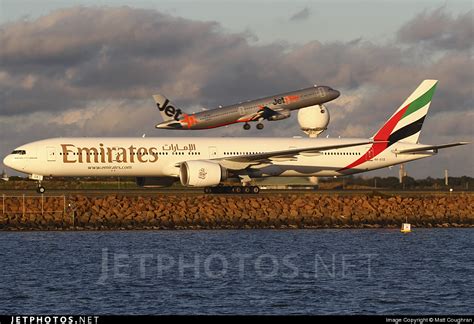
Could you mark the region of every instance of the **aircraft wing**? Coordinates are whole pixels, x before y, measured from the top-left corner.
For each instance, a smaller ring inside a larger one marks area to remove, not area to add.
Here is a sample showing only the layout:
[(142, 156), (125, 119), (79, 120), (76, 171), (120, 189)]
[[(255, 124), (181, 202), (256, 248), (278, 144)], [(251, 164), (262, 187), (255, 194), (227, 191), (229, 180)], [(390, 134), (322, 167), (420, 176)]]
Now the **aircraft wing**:
[(245, 121), (257, 121), (261, 119), (271, 120), (284, 119), (289, 117), (290, 115), (290, 111), (286, 109), (273, 109), (266, 106), (262, 106), (258, 111), (241, 117), (237, 120), (242, 122)]
[(439, 149), (451, 147), (456, 146), (469, 144), (469, 142), (456, 142), (458, 143), (453, 143), (437, 145), (430, 145), (422, 146), (415, 148), (406, 149), (398, 150), (394, 150), (393, 153), (398, 154), (407, 154), (423, 152), (431, 150), (437, 151)]
[(316, 154), (322, 151), (344, 148), (368, 144), (372, 144), (374, 141), (358, 141), (360, 142), (355, 142), (333, 145), (324, 145), (312, 147), (301, 148), (276, 151), (250, 155), (218, 158), (213, 160), (219, 162), (222, 166), (233, 170), (244, 169), (252, 165), (269, 164), (278, 161), (292, 161), (296, 160), (297, 156), (301, 154), (308, 155)]
[(259, 111), (248, 114), (243, 116), (238, 119), (239, 122), (243, 122), (254, 121), (258, 120), (261, 118), (263, 118), (263, 110), (259, 110)]

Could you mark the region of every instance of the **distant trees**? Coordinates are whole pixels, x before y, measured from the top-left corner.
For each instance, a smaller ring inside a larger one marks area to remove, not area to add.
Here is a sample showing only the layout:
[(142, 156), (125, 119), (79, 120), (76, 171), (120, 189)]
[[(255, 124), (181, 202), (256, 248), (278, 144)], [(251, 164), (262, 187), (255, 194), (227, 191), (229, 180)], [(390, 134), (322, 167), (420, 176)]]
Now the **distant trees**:
[[(454, 190), (474, 190), (474, 178), (466, 176), (458, 177), (448, 177), (448, 186), (445, 185), (445, 178), (434, 178), (430, 177), (423, 179), (417, 179), (407, 176), (403, 178), (403, 182), (401, 184), (398, 177), (379, 177), (367, 178), (359, 176), (348, 176), (344, 178), (345, 188), (353, 189), (362, 188), (396, 189), (419, 190), (445, 190), (451, 188)], [(335, 179), (329, 178), (325, 179), (321, 179), (321, 182), (342, 182), (341, 177)]]

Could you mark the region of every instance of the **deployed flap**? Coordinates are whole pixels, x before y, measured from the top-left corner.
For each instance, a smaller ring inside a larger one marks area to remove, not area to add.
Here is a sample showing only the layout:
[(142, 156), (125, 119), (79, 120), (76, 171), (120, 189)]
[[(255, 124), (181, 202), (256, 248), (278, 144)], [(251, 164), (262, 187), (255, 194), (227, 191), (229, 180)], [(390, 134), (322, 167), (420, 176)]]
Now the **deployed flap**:
[(436, 150), (440, 149), (445, 148), (456, 146), (469, 144), (469, 142), (456, 142), (458, 143), (453, 143), (437, 145), (427, 145), (414, 148), (398, 150), (393, 150), (393, 153), (398, 154), (405, 154), (421, 152), (432, 150)]
[(315, 153), (330, 150), (363, 145), (370, 144), (374, 142), (369, 140), (368, 141), (364, 141), (333, 145), (320, 146), (301, 148), (269, 152), (257, 154), (229, 157), (215, 159), (223, 166), (230, 169), (244, 169), (248, 166), (262, 164), (270, 164), (274, 161), (292, 161), (296, 160), (297, 155), (301, 153)]
[(239, 118), (239, 121), (243, 122), (246, 121), (257, 121), (261, 119), (270, 120), (275, 120), (284, 119), (290, 117), (290, 111), (287, 109), (281, 108), (277, 109), (273, 109), (266, 106), (262, 106), (257, 112), (254, 112), (250, 114), (245, 115)]

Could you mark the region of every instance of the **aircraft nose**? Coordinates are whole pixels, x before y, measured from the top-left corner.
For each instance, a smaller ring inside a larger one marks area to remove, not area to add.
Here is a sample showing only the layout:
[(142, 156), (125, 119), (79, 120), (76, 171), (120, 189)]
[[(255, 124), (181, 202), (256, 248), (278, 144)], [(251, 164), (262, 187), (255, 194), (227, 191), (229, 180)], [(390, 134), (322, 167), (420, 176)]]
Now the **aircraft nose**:
[(11, 155), (7, 155), (3, 160), (3, 164), (8, 167), (11, 168), (12, 168), (12, 159)]
[(332, 89), (333, 99), (335, 99), (339, 97), (340, 96), (340, 92), (338, 90)]

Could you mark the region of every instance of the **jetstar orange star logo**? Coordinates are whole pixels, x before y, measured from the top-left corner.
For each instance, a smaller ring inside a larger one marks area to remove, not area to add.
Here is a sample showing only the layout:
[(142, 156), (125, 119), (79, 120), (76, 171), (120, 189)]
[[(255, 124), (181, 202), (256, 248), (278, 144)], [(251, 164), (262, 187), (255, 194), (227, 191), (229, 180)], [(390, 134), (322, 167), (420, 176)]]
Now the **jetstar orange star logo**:
[(193, 115), (183, 114), (184, 118), (183, 119), (184, 123), (186, 123), (188, 128), (190, 128), (197, 123), (196, 117)]

